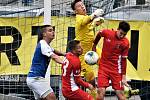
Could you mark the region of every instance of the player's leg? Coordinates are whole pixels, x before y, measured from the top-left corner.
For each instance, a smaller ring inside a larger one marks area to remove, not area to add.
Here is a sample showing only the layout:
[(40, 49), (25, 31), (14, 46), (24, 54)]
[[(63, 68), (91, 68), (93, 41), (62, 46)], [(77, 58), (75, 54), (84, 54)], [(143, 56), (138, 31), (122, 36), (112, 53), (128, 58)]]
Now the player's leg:
[(42, 98), (45, 98), (42, 100), (56, 100), (56, 96), (55, 96), (54, 92), (47, 91), (47, 92), (42, 95)]
[(110, 74), (111, 76), (112, 86), (115, 91), (117, 96), (119, 100), (126, 100), (126, 98), (124, 92), (124, 87), (122, 83), (122, 75), (118, 73), (112, 73)]
[(82, 55), (81, 57), (80, 55), (81, 67), (81, 74), (84, 75), (85, 78), (87, 82), (91, 82), (93, 86), (95, 83), (95, 77), (94, 72), (91, 66), (86, 64), (84, 59), (84, 55)]
[[(95, 84), (96, 83), (96, 79), (95, 79), (94, 71), (93, 71), (92, 67), (88, 65), (85, 65), (85, 67), (84, 67), (85, 69), (84, 70), (86, 71), (84, 72), (84, 76), (86, 80), (89, 83), (92, 84), (95, 87), (95, 90), (92, 91), (89, 91), (89, 92), (93, 97), (96, 98), (96, 94), (98, 93), (96, 92), (96, 84)], [(85, 67), (86, 67), (86, 68)]]
[(71, 96), (66, 99), (68, 100), (94, 100), (94, 98), (88, 93), (80, 89), (77, 90), (72, 92), (72, 95), (69, 95)]
[(104, 100), (104, 98), (106, 90), (104, 87), (100, 87), (102, 88), (98, 88), (97, 91), (96, 100)]
[(98, 72), (98, 87), (96, 99), (99, 100), (104, 100), (104, 96), (105, 96), (106, 89), (109, 85), (109, 73), (106, 73), (108, 72), (102, 69), (99, 69)]
[[(96, 87), (95, 80), (95, 76), (94, 72), (92, 68), (92, 66), (86, 64), (84, 59), (84, 55), (90, 50), (92, 49), (93, 42), (83, 42), (82, 40), (81, 44), (83, 48), (83, 53), (80, 57), (81, 65), (81, 73), (85, 78), (86, 81), (91, 84), (95, 87)], [(91, 95), (95, 98), (96, 96), (96, 90), (94, 91), (89, 91)]]
[(80, 57), (81, 65), (81, 74), (84, 75), (85, 78), (87, 82), (91, 83), (94, 87), (95, 85), (95, 77), (94, 72), (91, 66), (85, 63), (84, 57), (87, 52), (92, 49), (93, 43), (92, 41), (86, 42), (88, 41), (81, 41), (81, 44), (83, 48), (83, 53)]
[(96, 85), (95, 82), (96, 84), (95, 80), (96, 82), (94, 72), (92, 68), (89, 68), (87, 67), (85, 72), (84, 75), (87, 82), (91, 84), (95, 87), (96, 87)]
[(28, 85), (31, 90), (32, 88), (32, 92), (33, 91), (37, 94), (39, 95), (38, 99), (42, 99), (41, 98), (45, 100), (56, 100), (56, 98), (52, 89), (49, 85), (49, 83), (45, 78), (39, 77), (34, 77), (32, 78), (28, 78), (27, 81), (27, 85)]
[(116, 94), (118, 98), (118, 100), (126, 100), (126, 98), (123, 90), (115, 90)]
[(39, 100), (40, 99), (40, 95), (34, 91), (33, 86), (31, 85), (35, 85), (31, 83), (34, 83), (35, 79), (33, 78), (27, 77), (26, 81), (27, 85), (33, 92), (35, 100)]
[(35, 100), (39, 100), (40, 96), (40, 95), (33, 91), (34, 96)]

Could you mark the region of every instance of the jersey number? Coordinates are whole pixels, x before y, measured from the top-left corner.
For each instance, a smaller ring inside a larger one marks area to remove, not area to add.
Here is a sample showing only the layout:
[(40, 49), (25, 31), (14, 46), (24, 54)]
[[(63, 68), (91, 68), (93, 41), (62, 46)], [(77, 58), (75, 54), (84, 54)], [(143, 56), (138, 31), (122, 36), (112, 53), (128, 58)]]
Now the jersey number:
[(69, 62), (66, 58), (64, 61), (65, 64), (63, 66), (63, 76), (66, 76), (67, 68), (69, 64)]

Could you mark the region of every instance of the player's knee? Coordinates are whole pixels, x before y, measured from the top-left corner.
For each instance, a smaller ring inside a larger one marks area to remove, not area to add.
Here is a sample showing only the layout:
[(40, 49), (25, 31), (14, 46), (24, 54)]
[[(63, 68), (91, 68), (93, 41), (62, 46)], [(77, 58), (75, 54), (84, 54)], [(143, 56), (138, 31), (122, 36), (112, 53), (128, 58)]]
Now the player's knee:
[(85, 75), (86, 81), (89, 81), (87, 82), (94, 80), (95, 76), (94, 77), (94, 72), (92, 71), (88, 72), (86, 72)]
[(123, 96), (118, 96), (118, 100), (126, 100), (126, 97), (122, 95)]
[(56, 100), (56, 97), (54, 93), (51, 93), (46, 96), (46, 100)]
[(104, 96), (100, 95), (97, 95), (96, 98), (96, 100), (104, 100)]
[(105, 88), (98, 88), (97, 93), (96, 99), (99, 100), (103, 100), (105, 95)]
[(119, 91), (116, 91), (117, 96), (119, 100), (126, 100), (126, 98), (123, 91), (121, 90), (117, 90)]

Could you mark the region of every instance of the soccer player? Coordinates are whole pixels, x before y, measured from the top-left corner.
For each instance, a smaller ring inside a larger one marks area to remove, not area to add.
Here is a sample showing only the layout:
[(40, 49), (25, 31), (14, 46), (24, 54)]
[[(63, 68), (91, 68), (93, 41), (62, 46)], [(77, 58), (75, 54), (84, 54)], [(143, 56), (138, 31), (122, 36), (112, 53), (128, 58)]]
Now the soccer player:
[(47, 100), (56, 100), (55, 94), (54, 93), (52, 89), (49, 85), (48, 82), (49, 84), (48, 80), (45, 79), (45, 75), (51, 58), (55, 61), (60, 64), (63, 64), (63, 60), (61, 60), (59, 56), (64, 56), (65, 54), (58, 51), (57, 51), (50, 46), (50, 42), (54, 39), (55, 35), (55, 33), (53, 27), (50, 25), (45, 25), (43, 26), (42, 26), (40, 34), (38, 36), (38, 41), (32, 62), (31, 68), (28, 74), (27, 79), (27, 84), (28, 86), (33, 92), (36, 100), (42, 99)]
[(130, 30), (130, 24), (125, 21), (121, 21), (119, 24), (118, 29), (116, 30), (105, 29), (101, 31), (99, 31), (94, 41), (93, 50), (94, 51), (96, 51), (96, 46), (98, 43), (101, 37), (104, 37), (103, 41), (103, 45), (101, 57), (99, 62), (98, 77), (98, 91), (97, 100), (103, 100), (104, 98), (105, 93), (106, 89), (109, 85), (109, 80), (111, 80), (111, 82), (113, 89), (114, 89), (119, 100), (124, 100), (126, 99), (123, 91), (124, 89), (124, 85), (129, 86), (127, 83), (126, 78), (126, 65), (129, 47), (129, 42), (127, 38), (126, 37), (127, 32)]
[(76, 19), (75, 34), (76, 37), (75, 40), (79, 40), (80, 41), (83, 48), (83, 53), (80, 57), (81, 65), (81, 70), (83, 75), (85, 76), (86, 80), (87, 81), (95, 86), (95, 78), (94, 73), (91, 67), (85, 63), (84, 56), (88, 51), (92, 50), (92, 47), (94, 39), (94, 31), (93, 31), (95, 26), (99, 26), (100, 25), (104, 22), (104, 18), (98, 16), (101, 16), (103, 14), (103, 10), (102, 9), (98, 9), (93, 13), (91, 15), (87, 15), (85, 6), (81, 0), (74, 0), (71, 5), (71, 7), (74, 11), (76, 15)]
[(81, 63), (79, 57), (82, 53), (83, 50), (81, 46), (80, 41), (76, 40), (73, 40), (69, 42), (68, 47), (70, 51), (66, 54), (66, 58), (64, 60), (64, 64), (62, 66), (62, 92), (64, 97), (68, 100), (94, 100), (92, 96), (89, 94), (80, 89), (79, 85), (80, 86), (81, 86), (91, 89), (89, 90), (93, 90), (95, 88), (92, 85), (87, 82), (84, 82), (81, 77), (80, 75), (81, 71)]

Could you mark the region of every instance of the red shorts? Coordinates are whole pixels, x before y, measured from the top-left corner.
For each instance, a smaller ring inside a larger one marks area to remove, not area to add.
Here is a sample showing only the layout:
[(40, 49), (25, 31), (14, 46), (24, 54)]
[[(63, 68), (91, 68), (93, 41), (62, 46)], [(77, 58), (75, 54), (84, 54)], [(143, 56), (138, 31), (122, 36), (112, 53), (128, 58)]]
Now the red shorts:
[(98, 74), (98, 86), (99, 88), (103, 87), (106, 88), (110, 85), (109, 80), (111, 80), (112, 88), (116, 90), (124, 90), (124, 88), (122, 82), (122, 75), (121, 74), (116, 72), (116, 73), (109, 71), (105, 69), (99, 69)]
[(67, 91), (62, 91), (64, 97), (68, 100), (94, 100), (92, 96), (89, 94), (80, 89), (77, 89), (79, 90), (69, 92)]

